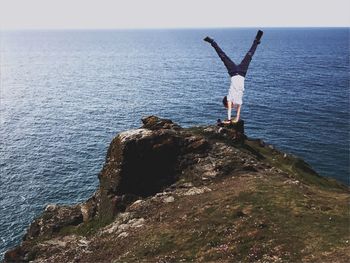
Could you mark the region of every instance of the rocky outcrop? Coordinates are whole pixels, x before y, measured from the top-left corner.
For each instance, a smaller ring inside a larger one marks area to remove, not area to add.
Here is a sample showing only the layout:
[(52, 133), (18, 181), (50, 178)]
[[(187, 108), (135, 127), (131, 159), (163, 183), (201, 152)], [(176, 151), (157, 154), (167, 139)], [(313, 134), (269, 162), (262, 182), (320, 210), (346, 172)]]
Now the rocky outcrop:
[(78, 225), (83, 222), (83, 215), (80, 208), (80, 205), (74, 206), (66, 206), (48, 205), (42, 215), (42, 216), (35, 220), (30, 226), (25, 236), (24, 235), (24, 240), (28, 240), (43, 236), (50, 236), (57, 232), (61, 229), (66, 226), (74, 226)]
[[(252, 220), (252, 229), (244, 227), (237, 235), (243, 239), (261, 232), (278, 231), (279, 213), (284, 210), (268, 204), (271, 192), (281, 195), (293, 188), (289, 201), (280, 195), (275, 198), (289, 204), (296, 202), (310, 202), (306, 200), (300, 201), (300, 196), (318, 193), (320, 187), (325, 187), (335, 195), (339, 192), (338, 201), (345, 204), (344, 195), (348, 190), (338, 183), (319, 176), (309, 165), (299, 158), (279, 151), (260, 140), (249, 139), (244, 133), (244, 125), (243, 121), (228, 126), (223, 124), (201, 127), (182, 128), (171, 120), (150, 116), (142, 120), (143, 126), (138, 129), (122, 132), (113, 139), (108, 150), (105, 163), (98, 177), (100, 184), (94, 195), (84, 203), (73, 206), (48, 205), (45, 210), (30, 226), (21, 245), (7, 252), (5, 256), (5, 262), (15, 262), (35, 260), (41, 262), (103, 261), (112, 259), (131, 262), (143, 260), (171, 261), (188, 260), (203, 261), (214, 260), (213, 255), (222, 251), (225, 260), (239, 259), (245, 261), (255, 259), (271, 261), (276, 253), (276, 263), (280, 259), (296, 260), (301, 258), (290, 257), (283, 258), (279, 250), (274, 254), (267, 255), (261, 247), (255, 244), (250, 251), (241, 251), (237, 242), (235, 248), (230, 237), (231, 222), (235, 222), (237, 230), (244, 220), (249, 225)], [(170, 245), (157, 252), (153, 252), (147, 240), (142, 239), (146, 234), (155, 240)], [(197, 249), (195, 254), (186, 257), (187, 246)], [(210, 224), (223, 231), (214, 236)], [(108, 252), (105, 258), (98, 252), (101, 246)], [(267, 202), (261, 202), (260, 197), (254, 195), (259, 192)], [(209, 228), (197, 233), (197, 228), (202, 229), (202, 225)], [(149, 248), (151, 252), (141, 251), (142, 246)], [(181, 230), (182, 225), (187, 229), (187, 233)], [(279, 193), (278, 188), (283, 188), (284, 192)], [(178, 257), (170, 254), (180, 252)], [(325, 208), (329, 205), (322, 199)], [(255, 216), (259, 216), (259, 221), (254, 221)], [(211, 246), (216, 248), (209, 254)], [(276, 209), (271, 215), (268, 211)], [(333, 231), (342, 231), (340, 227)], [(196, 245), (195, 239), (202, 247)], [(275, 245), (275, 241), (267, 241)]]
[(166, 187), (176, 182), (181, 174), (181, 171), (198, 157), (207, 155), (209, 144), (207, 140), (200, 136), (193, 136), (183, 131), (181, 127), (169, 120), (160, 119), (154, 116), (143, 119), (144, 125), (139, 129), (123, 132), (116, 136), (109, 147), (105, 164), (99, 176), (100, 186), (97, 195), (97, 214), (100, 219), (109, 220), (125, 209), (127, 205), (138, 197), (146, 197), (161, 191)]

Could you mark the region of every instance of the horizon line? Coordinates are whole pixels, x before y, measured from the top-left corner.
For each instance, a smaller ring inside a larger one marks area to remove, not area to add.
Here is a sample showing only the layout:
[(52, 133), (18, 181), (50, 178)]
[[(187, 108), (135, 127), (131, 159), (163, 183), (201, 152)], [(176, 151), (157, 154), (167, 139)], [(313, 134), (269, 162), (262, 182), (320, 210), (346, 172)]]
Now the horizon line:
[(281, 29), (279, 28), (289, 29), (298, 28), (296, 29), (309, 28), (346, 28), (350, 29), (350, 26), (342, 25), (334, 26), (326, 25), (308, 26), (310, 25), (298, 26), (292, 25), (294, 26), (219, 26), (197, 27), (126, 27), (122, 28), (116, 27), (79, 27), (73, 28), (75, 27), (59, 28), (60, 27), (54, 28), (43, 27), (41, 28), (37, 27), (29, 28), (0, 28), (0, 31), (46, 31), (53, 30), (51, 31), (73, 30), (71, 31), (78, 30), (163, 30), (192, 29), (250, 29), (248, 28), (254, 29), (258, 28), (275, 29)]

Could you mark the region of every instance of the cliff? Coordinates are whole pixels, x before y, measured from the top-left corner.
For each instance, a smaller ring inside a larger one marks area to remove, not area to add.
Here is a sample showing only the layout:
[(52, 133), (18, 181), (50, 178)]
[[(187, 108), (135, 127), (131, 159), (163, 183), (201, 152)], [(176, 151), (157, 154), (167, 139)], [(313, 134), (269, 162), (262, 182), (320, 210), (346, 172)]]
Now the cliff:
[(271, 262), (347, 262), (349, 258), (349, 189), (335, 181), (320, 176), (300, 158), (281, 152), (260, 140), (249, 139), (244, 133), (243, 121), (231, 126), (212, 126), (183, 128), (169, 120), (151, 116), (143, 119), (142, 128), (119, 133), (113, 140), (108, 150), (104, 166), (98, 177), (100, 184), (95, 194), (84, 203), (71, 206), (48, 205), (42, 214), (32, 222), (21, 244), (5, 254), (5, 262), (138, 262), (142, 261), (159, 262), (215, 261), (228, 262), (236, 261)]

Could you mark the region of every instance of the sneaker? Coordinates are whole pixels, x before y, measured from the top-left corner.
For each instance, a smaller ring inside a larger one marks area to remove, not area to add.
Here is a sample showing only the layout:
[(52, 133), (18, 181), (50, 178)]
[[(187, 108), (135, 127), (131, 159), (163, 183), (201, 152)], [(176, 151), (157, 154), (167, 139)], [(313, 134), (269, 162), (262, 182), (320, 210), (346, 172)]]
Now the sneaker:
[(257, 33), (256, 38), (255, 36), (255, 41), (259, 42), (257, 43), (260, 44), (260, 40), (263, 34), (263, 31), (259, 30)]
[(206, 36), (203, 40), (210, 43), (213, 43), (215, 41), (213, 39), (207, 36), (207, 38)]

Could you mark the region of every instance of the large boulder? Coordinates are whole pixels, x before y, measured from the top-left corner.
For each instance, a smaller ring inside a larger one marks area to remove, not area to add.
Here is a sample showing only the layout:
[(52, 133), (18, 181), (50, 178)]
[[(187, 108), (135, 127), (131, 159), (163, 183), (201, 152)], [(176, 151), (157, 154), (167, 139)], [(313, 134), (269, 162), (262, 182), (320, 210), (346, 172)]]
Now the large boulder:
[[(99, 199), (98, 206), (98, 214), (100, 218), (108, 219), (113, 217), (123, 208), (137, 197), (144, 197), (152, 195), (172, 184), (178, 179), (181, 161), (182, 157), (189, 152), (204, 152), (208, 149), (209, 144), (205, 139), (200, 136), (192, 136), (182, 131), (181, 127), (170, 120), (157, 118), (159, 117), (152, 116), (142, 119), (144, 124), (141, 128), (120, 133), (113, 140), (108, 150), (105, 164), (99, 176), (100, 184), (98, 195)], [(124, 203), (121, 204), (122, 199)]]
[(177, 124), (172, 121), (173, 120), (167, 119), (163, 119), (153, 115), (151, 116), (145, 117), (141, 119), (143, 123), (143, 124), (142, 128), (151, 129), (151, 130), (164, 129), (171, 129), (178, 130), (182, 128)]

